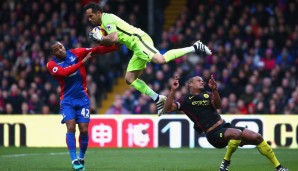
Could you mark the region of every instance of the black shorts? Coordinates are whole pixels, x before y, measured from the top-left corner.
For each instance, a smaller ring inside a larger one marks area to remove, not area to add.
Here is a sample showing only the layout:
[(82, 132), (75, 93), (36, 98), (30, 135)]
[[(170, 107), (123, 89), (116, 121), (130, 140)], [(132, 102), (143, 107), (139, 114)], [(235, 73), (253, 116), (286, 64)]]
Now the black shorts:
[(238, 129), (242, 131), (246, 128), (242, 127), (237, 127), (229, 123), (223, 122), (223, 123), (211, 131), (206, 134), (207, 139), (210, 144), (216, 148), (223, 148), (227, 146), (229, 141), (224, 138), (225, 131), (229, 128), (233, 128)]

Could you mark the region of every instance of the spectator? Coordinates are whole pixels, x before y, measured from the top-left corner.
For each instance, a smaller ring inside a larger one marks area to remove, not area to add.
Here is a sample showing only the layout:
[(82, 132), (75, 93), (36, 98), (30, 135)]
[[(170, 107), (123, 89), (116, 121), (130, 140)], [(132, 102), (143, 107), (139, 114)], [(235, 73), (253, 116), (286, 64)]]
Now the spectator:
[(258, 114), (266, 114), (267, 112), (265, 109), (264, 103), (261, 101), (259, 101), (258, 103), (257, 101), (256, 108), (255, 112)]
[[(229, 109), (229, 102), (227, 97), (223, 97), (221, 100), (222, 105), (219, 113), (226, 114), (230, 114), (228, 113)], [(175, 99), (177, 99), (176, 97)]]
[(133, 111), (135, 98), (133, 94), (132, 93), (131, 89), (126, 89), (124, 92), (123, 96), (122, 94), (123, 107), (125, 108), (129, 111)]
[(40, 101), (38, 96), (37, 93), (33, 93), (32, 95), (31, 93), (31, 97), (29, 101), (29, 110), (31, 114), (40, 114), (42, 112), (42, 108), (43, 104), (42, 101)]
[(240, 99), (237, 101), (237, 109), (239, 112), (239, 114), (248, 114), (248, 110), (245, 104), (244, 100)]
[(248, 105), (251, 101), (252, 102), (255, 97), (254, 91), (255, 93), (253, 86), (251, 84), (247, 84), (245, 87), (245, 92), (241, 95), (240, 99), (242, 99), (244, 103), (244, 105)]
[(129, 111), (125, 108), (123, 106), (121, 97), (118, 94), (115, 98), (115, 100), (113, 104), (113, 106), (112, 106), (108, 109), (109, 110), (104, 113), (106, 114), (129, 114), (133, 113)]
[(273, 57), (273, 53), (271, 49), (267, 49), (265, 55), (266, 56), (262, 58), (262, 62), (264, 63), (265, 70), (269, 71), (273, 69), (275, 66), (276, 61)]
[(26, 114), (30, 114), (29, 109), (29, 105), (25, 102), (23, 102), (21, 107), (22, 111), (23, 112), (21, 114), (25, 115)]
[(47, 105), (47, 107), (48, 105), (50, 109), (50, 113), (55, 114), (59, 114), (60, 110), (60, 103), (58, 97), (56, 93), (51, 93), (49, 96), (48, 102)]
[(149, 105), (147, 103), (148, 99), (145, 99), (147, 98), (143, 95), (141, 95), (138, 100), (137, 104), (134, 108), (134, 113), (137, 114), (148, 114), (149, 112)]
[(6, 113), (8, 113), (12, 111), (14, 112), (11, 114), (21, 114), (22, 112), (21, 108), (21, 104), (24, 102), (24, 98), (19, 94), (19, 90), (17, 85), (15, 84), (14, 84), (11, 86), (10, 93), (7, 99), (7, 103), (8, 103), (12, 106), (13, 110), (7, 110)]
[(149, 110), (148, 114), (157, 114), (157, 109), (155, 104), (154, 103), (150, 103), (149, 108)]
[[(13, 108), (12, 104), (8, 103), (5, 105), (5, 113), (8, 114), (15, 114), (16, 113)], [(19, 112), (18, 114), (20, 114)]]
[(50, 114), (50, 109), (48, 105), (43, 105), (42, 107), (41, 114), (47, 115), (45, 114)]

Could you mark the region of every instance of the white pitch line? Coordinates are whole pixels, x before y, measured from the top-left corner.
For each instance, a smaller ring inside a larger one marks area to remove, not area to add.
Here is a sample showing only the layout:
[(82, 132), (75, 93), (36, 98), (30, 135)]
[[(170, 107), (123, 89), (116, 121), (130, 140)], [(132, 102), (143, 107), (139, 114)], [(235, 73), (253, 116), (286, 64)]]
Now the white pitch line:
[(57, 153), (34, 153), (22, 154), (18, 154), (4, 155), (0, 155), (0, 157), (6, 158), (19, 157), (35, 156), (48, 155), (65, 155), (70, 153), (67, 152), (61, 152)]

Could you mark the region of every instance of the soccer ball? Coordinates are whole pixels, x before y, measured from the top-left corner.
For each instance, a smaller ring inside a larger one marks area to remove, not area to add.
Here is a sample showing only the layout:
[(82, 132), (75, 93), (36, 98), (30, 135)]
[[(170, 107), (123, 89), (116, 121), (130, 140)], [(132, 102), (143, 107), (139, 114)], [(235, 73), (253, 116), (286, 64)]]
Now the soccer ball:
[[(99, 26), (94, 27), (91, 31), (93, 33), (97, 32), (98, 33), (102, 35), (100, 36), (106, 36), (107, 34), (107, 32)], [(99, 30), (99, 31), (98, 32), (98, 30)]]

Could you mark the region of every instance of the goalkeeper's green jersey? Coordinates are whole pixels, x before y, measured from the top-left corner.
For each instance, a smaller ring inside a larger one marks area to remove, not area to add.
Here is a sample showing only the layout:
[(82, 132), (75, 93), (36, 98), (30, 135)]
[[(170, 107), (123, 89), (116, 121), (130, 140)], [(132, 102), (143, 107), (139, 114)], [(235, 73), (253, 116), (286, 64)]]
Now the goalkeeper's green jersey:
[(119, 43), (124, 44), (127, 48), (131, 50), (136, 41), (139, 41), (138, 37), (142, 36), (142, 35), (146, 34), (144, 31), (129, 24), (128, 23), (117, 16), (113, 14), (107, 13), (103, 13), (102, 16), (102, 23), (101, 27), (109, 34), (113, 32), (116, 32), (118, 36), (118, 39)]

